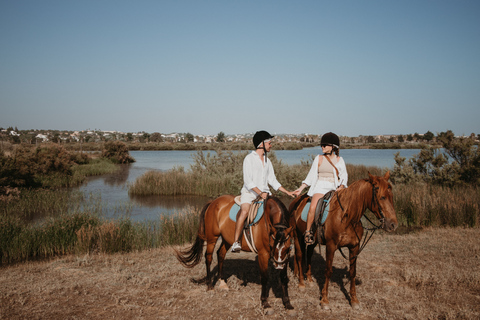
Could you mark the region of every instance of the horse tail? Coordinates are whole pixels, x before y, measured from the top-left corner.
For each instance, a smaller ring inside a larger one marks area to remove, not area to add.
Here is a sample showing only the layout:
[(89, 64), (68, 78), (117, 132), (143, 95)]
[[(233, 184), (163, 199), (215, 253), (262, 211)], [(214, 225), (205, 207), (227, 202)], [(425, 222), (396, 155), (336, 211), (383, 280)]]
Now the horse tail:
[(206, 239), (205, 230), (205, 214), (211, 202), (210, 200), (203, 208), (200, 215), (200, 219), (199, 226), (195, 242), (193, 244), (190, 248), (182, 251), (175, 250), (177, 259), (184, 266), (188, 268), (192, 268), (196, 266), (201, 260), (203, 252), (204, 243)]

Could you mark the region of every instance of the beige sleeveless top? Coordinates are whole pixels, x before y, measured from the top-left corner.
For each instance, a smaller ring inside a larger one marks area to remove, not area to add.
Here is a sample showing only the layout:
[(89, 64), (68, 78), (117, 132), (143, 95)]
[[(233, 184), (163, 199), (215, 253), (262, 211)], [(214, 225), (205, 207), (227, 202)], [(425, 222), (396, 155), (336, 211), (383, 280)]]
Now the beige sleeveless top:
[(326, 159), (322, 159), (322, 162), (318, 168), (318, 180), (326, 181), (334, 183), (335, 182), (334, 178), (333, 169), (332, 165)]

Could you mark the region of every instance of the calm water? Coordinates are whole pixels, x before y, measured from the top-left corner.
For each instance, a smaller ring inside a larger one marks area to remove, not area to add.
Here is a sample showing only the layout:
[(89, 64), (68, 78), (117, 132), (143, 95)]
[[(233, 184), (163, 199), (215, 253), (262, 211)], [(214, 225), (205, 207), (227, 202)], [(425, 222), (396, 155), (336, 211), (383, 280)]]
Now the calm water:
[[(193, 156), (197, 151), (133, 151), (129, 153), (137, 160), (134, 164), (122, 166), (121, 170), (114, 174), (91, 178), (82, 186), (77, 188), (87, 196), (101, 202), (106, 211), (105, 216), (112, 217), (127, 216), (136, 221), (149, 220), (155, 220), (162, 214), (170, 214), (181, 211), (188, 207), (201, 208), (209, 200), (204, 197), (169, 197), (165, 196), (139, 197), (129, 197), (128, 192), (128, 184), (133, 182), (147, 171), (152, 170), (166, 171), (176, 166), (182, 166), (188, 170), (193, 162)], [(361, 149), (341, 150), (341, 156), (345, 159), (346, 163), (393, 168), (394, 163), (394, 154), (400, 151), (400, 155), (408, 159), (420, 151), (416, 149), (386, 150)], [(312, 156), (322, 152), (320, 147), (299, 150), (283, 150), (275, 151), (277, 158), (290, 165), (295, 164), (300, 164), (301, 160), (310, 160)]]

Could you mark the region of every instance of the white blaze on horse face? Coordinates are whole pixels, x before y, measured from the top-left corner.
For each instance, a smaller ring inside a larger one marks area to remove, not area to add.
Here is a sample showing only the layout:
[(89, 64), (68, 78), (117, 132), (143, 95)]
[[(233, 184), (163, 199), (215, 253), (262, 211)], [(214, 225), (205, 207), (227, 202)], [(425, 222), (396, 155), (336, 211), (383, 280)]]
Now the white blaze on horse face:
[(284, 250), (288, 249), (290, 247), (286, 247), (285, 242), (282, 243), (277, 243), (276, 248), (277, 257), (274, 256), (274, 264), (276, 269), (283, 269), (285, 265), (284, 263), (288, 255), (287, 253), (289, 252), (285, 251), (285, 257), (283, 260), (282, 257)]

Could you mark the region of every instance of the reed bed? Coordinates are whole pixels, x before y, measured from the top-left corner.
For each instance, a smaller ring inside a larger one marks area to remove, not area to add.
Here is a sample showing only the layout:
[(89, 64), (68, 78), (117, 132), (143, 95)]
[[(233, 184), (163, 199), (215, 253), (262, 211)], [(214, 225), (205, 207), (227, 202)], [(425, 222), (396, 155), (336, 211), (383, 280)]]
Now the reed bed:
[(55, 218), (49, 218), (37, 224), (28, 223), (17, 217), (0, 215), (0, 265), (39, 259), (44, 259), (67, 254), (106, 253), (140, 251), (148, 249), (189, 242), (195, 237), (198, 229), (199, 215), (190, 208), (183, 211), (169, 216), (162, 216), (156, 221), (133, 222), (128, 219), (106, 220), (93, 213), (83, 213), (63, 214)]
[(394, 204), (397, 215), (401, 220), (401, 224), (408, 226), (448, 226), (455, 227), (459, 226), (468, 227), (474, 227), (479, 225), (479, 220), (480, 192), (478, 188), (465, 186), (450, 188), (422, 183), (416, 183), (414, 184), (403, 184), (395, 185), (394, 192)]
[[(214, 154), (198, 151), (194, 157), (194, 161), (189, 171), (180, 166), (166, 172), (154, 171), (148, 171), (129, 186), (129, 194), (141, 196), (154, 195), (196, 195), (214, 197), (224, 194), (239, 194), (243, 183), (243, 160), (248, 152), (236, 152), (219, 150)], [(275, 152), (271, 152), (268, 157), (272, 162), (278, 181), (288, 190), (296, 190), (307, 175), (314, 158), (302, 162), (298, 165), (287, 165), (277, 158)], [(369, 172), (374, 175), (379, 175), (384, 173), (382, 169), (374, 166), (354, 165), (347, 165), (347, 170), (349, 174), (349, 182), (368, 177)]]
[(103, 158), (93, 159), (87, 164), (73, 166), (72, 169), (74, 175), (76, 174), (80, 176), (97, 176), (112, 173), (118, 170), (118, 166), (111, 161), (107, 159)]
[(29, 222), (57, 216), (70, 212), (76, 208), (78, 208), (83, 200), (83, 194), (64, 189), (57, 190), (45, 189), (25, 189), (18, 193), (19, 194), (17, 199), (1, 203), (0, 210), (0, 216), (12, 216)]

